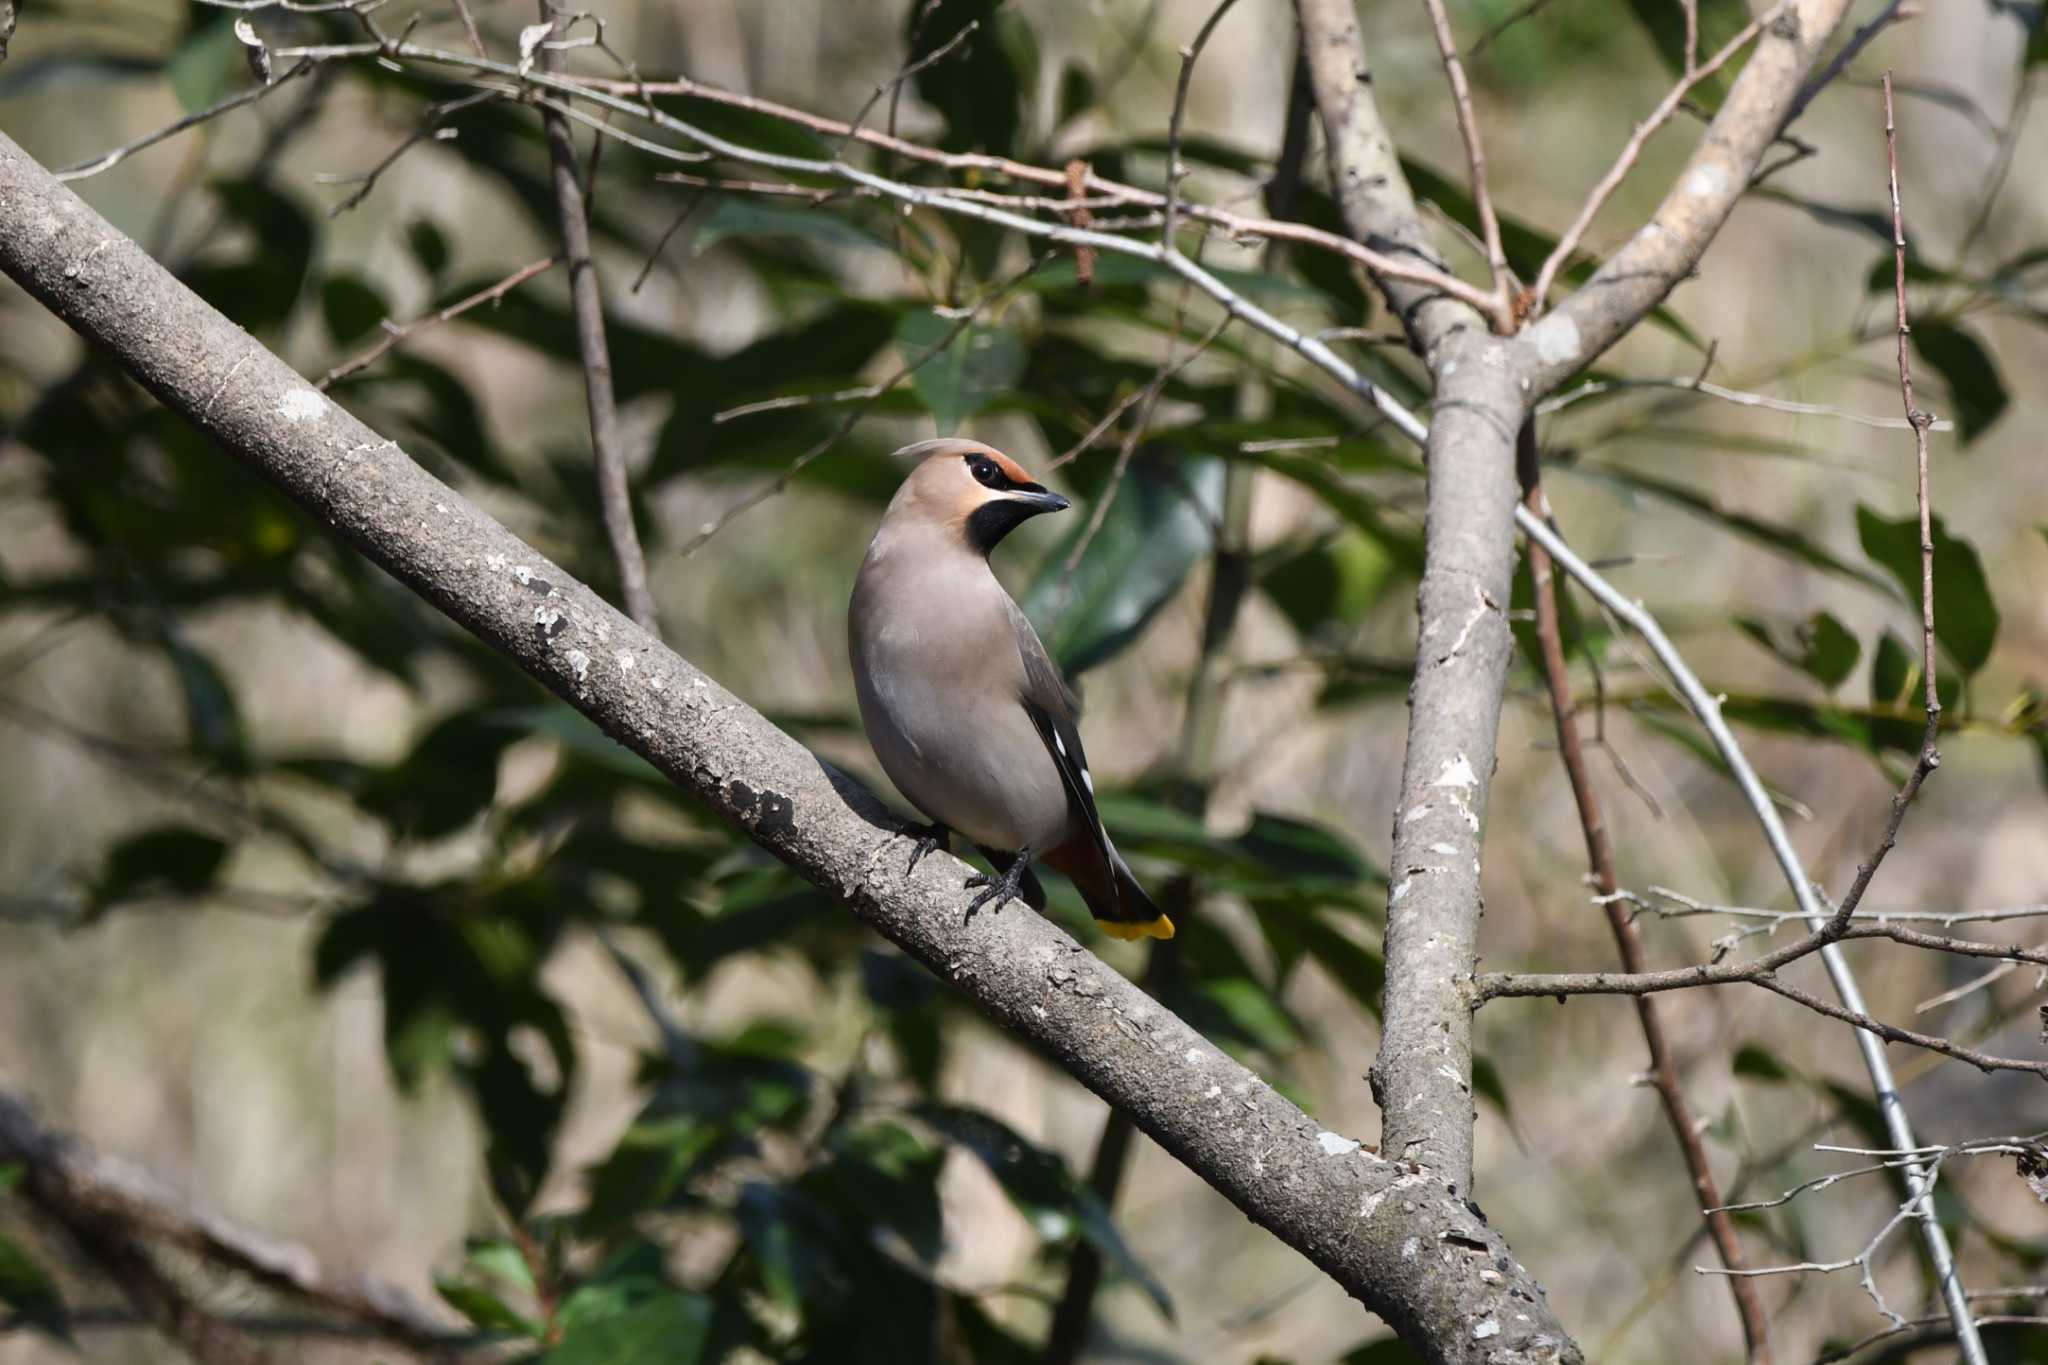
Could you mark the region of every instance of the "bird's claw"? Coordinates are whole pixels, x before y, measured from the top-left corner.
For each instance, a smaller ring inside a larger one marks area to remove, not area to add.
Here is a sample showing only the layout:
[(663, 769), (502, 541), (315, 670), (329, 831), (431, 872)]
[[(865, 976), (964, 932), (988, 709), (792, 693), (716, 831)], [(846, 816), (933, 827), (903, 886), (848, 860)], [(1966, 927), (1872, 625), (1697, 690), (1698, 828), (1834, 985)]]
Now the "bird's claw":
[(935, 851), (950, 851), (950, 830), (942, 824), (935, 823), (921, 828), (910, 856), (905, 876), (911, 875), (924, 857)]
[(1010, 900), (1023, 900), (1020, 889), (1028, 870), (1030, 853), (1026, 850), (1020, 852), (1008, 868), (1000, 876), (994, 877), (979, 873), (973, 874), (962, 884), (967, 888), (984, 888), (967, 907), (963, 920), (971, 921), (975, 914), (985, 906), (991, 906), (998, 911)]

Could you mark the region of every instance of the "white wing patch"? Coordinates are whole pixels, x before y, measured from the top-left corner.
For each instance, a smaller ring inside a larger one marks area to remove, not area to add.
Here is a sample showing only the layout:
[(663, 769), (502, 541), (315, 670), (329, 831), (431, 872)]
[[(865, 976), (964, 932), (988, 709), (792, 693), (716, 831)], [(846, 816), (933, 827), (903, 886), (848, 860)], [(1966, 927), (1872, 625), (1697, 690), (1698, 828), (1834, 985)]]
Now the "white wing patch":
[(1083, 767), (1080, 770), (1080, 775), (1083, 783), (1092, 798), (1094, 795), (1094, 791), (1091, 774), (1087, 768)]

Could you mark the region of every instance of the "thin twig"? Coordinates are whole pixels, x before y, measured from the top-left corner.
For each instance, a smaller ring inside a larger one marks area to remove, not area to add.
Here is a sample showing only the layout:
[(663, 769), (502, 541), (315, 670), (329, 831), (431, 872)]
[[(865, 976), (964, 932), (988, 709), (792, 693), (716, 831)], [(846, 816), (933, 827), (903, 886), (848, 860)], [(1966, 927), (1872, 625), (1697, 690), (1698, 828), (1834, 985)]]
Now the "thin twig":
[(447, 119), (471, 107), (504, 98), (505, 92), (489, 88), (466, 97), (430, 106), (425, 110), (421, 120), (400, 143), (366, 172), (314, 176), (319, 183), (358, 183), (359, 189), (329, 208), (328, 215), (331, 219), (352, 210), (365, 201), (374, 190), (379, 178), (404, 155), (420, 143), (437, 138), (441, 127)]
[(1470, 89), (1443, 0), (1425, 0), (1454, 102), (1457, 124), (1467, 157), (1470, 190), (1480, 226), (1485, 258), (1489, 269), (1494, 302), (1490, 312), (1499, 331), (1512, 330), (1511, 298), (1512, 276), (1505, 257), (1499, 224), (1491, 198), (1483, 141), (1472, 104)]
[(906, 64), (888, 81), (878, 84), (848, 126), (835, 151), (835, 156), (842, 155), (848, 142), (856, 138), (875, 105), (886, 95), (891, 96), (914, 76), (942, 61), (972, 36), (980, 26), (980, 19), (969, 22), (944, 43), (921, 58)]
[(468, 40), (477, 56), (485, 58), (488, 54), (468, 0), (452, 0)]
[[(1531, 541), (1528, 550), (1538, 640), (1561, 758), (1575, 801), (1594, 881), (1606, 903), (1607, 917), (1625, 971), (1641, 974), (1647, 959), (1635, 922), (1614, 895), (1618, 887), (1612, 848), (1600, 802), (1586, 764), (1565, 655), (1551, 559), (1541, 546)], [(1649, 1074), (1686, 1165), (1702, 1215), (1725, 1267), (1738, 1270), (1747, 1266), (1738, 1232), (1730, 1215), (1719, 1207), (1724, 1202), (1666, 1036), (1656, 1002), (1644, 995), (1635, 1002), (1650, 1062)], [(1755, 1288), (1746, 1278), (1734, 1277), (1729, 1282), (1752, 1365), (1769, 1365), (1773, 1358), (1767, 1317)], [(1541, 468), (1533, 416), (1518, 434), (1518, 461), (1530, 513), (1549, 521), (1550, 511), (1541, 481)]]
[[(1187, 172), (1180, 158), (1185, 111), (1195, 64), (1215, 28), (1234, 5), (1237, 0), (1220, 0), (1189, 45), (1180, 50), (1181, 64), (1168, 128), (1166, 185), (1162, 218), (1161, 242), (1166, 252), (1175, 253), (1174, 231), (1179, 208), (1180, 184)], [(1085, 169), (1077, 180), (1085, 182)]]
[[(1904, 419), (1871, 415), (1823, 404), (1808, 403), (1729, 388), (1694, 377), (1669, 378), (1593, 380), (1542, 401), (1537, 408), (1539, 414), (1549, 415), (1599, 395), (1630, 389), (1661, 389), (1697, 393), (1741, 406), (1791, 414), (1838, 419), (1874, 429), (1911, 430), (1914, 424)], [(1953, 430), (1953, 422), (1938, 419), (1931, 424), (1932, 430)]]
[[(602, 518), (612, 552), (625, 611), (639, 626), (658, 634), (657, 612), (649, 586), (645, 558), (634, 521), (605, 328), (601, 288), (592, 254), (586, 203), (569, 122), (552, 108), (541, 113), (552, 162), (552, 177), (585, 384), (594, 467)], [(557, 14), (552, 0), (538, 0), (541, 20), (552, 23), (556, 40), (566, 33), (568, 20)], [(564, 60), (563, 52), (545, 41), (539, 54), (542, 70), (558, 75)]]
[(797, 456), (775, 479), (749, 493), (704, 526), (678, 550), (679, 556), (689, 556), (749, 510), (785, 490), (801, 471), (844, 439), (875, 400), (941, 353), (988, 308), (1006, 296), (1052, 259), (1051, 253), (1041, 253), (1016, 274), (985, 292), (982, 297), (962, 311), (945, 334), (928, 349), (875, 385), (867, 386), (873, 391), (832, 431)]
[(1484, 32), (1467, 50), (1467, 57), (1476, 61), (1484, 51), (1513, 26), (1534, 16), (1547, 6), (1553, 0), (1525, 0), (1525, 3), (1502, 18)]
[(1917, 5), (1909, 5), (1907, 0), (1889, 0), (1885, 7), (1856, 30), (1824, 68), (1804, 85), (1789, 108), (1780, 129), (1789, 129), (1818, 95), (1841, 74), (1861, 51), (1888, 26), (1894, 22), (1917, 16)]
[(1560, 271), (1571, 261), (1592, 221), (1633, 167), (1646, 143), (1674, 114), (1691, 91), (1737, 55), (1785, 8), (1786, 0), (1782, 0), (1754, 19), (1705, 63), (1689, 70), (1645, 120), (1637, 125), (1611, 168), (1589, 195), (1576, 217), (1547, 257), (1529, 293), (1529, 313), (1540, 312)]
[(403, 325), (384, 324), (385, 334), (376, 345), (349, 361), (332, 369), (315, 384), (324, 391), (340, 380), (363, 370), (418, 331), (452, 319), (480, 305), (496, 301), (521, 284), (559, 264), (563, 258), (559, 253), (525, 265), (497, 282), (435, 312)]
[(282, 76), (268, 84), (259, 84), (112, 149), (98, 157), (52, 172), (59, 181), (70, 182), (101, 174), (136, 153), (237, 108), (254, 103), (319, 66), (317, 59), (305, 58), (298, 62)]
[[(1064, 191), (1068, 183), (1065, 171), (986, 154), (946, 152), (872, 129), (855, 130), (843, 122), (763, 99), (679, 78), (646, 82), (643, 89), (652, 94), (679, 95), (760, 113), (830, 137), (847, 137), (896, 155), (946, 169), (1011, 179)], [(1484, 310), (1488, 303), (1488, 294), (1455, 276), (1407, 257), (1391, 257), (1340, 234), (1299, 223), (1237, 214), (1214, 206), (1183, 202), (1177, 212), (1215, 226), (1233, 237), (1287, 241), (1349, 257), (1375, 273), (1432, 287)], [(1087, 168), (1084, 188), (1115, 203), (1164, 208), (1164, 194), (1108, 179)], [(639, 88), (625, 82), (596, 78), (575, 78), (571, 93), (629, 91)]]
[(2021, 964), (2015, 960), (2005, 960), (1987, 971), (1958, 986), (1914, 1005), (1915, 1016), (1955, 1002), (1995, 983), (2016, 969)]

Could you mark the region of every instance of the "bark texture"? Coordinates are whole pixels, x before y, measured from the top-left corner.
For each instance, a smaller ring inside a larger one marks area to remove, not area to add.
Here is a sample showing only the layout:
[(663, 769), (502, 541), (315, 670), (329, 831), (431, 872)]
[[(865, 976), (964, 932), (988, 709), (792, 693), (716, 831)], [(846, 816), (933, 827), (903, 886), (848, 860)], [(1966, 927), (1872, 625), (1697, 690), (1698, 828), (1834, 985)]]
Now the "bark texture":
[(1536, 1283), (1468, 1195), (1465, 1178), (1412, 1161), (1383, 1159), (1320, 1125), (1050, 923), (1017, 907), (963, 923), (965, 864), (937, 855), (904, 874), (912, 839), (872, 794), (816, 757), (357, 420), (192, 293), (0, 134), (0, 268), (163, 401), (323, 523), (700, 799), (966, 995), (997, 1024), (1035, 1044), (1245, 1212), (1334, 1278), (1432, 1362), (1581, 1361)]

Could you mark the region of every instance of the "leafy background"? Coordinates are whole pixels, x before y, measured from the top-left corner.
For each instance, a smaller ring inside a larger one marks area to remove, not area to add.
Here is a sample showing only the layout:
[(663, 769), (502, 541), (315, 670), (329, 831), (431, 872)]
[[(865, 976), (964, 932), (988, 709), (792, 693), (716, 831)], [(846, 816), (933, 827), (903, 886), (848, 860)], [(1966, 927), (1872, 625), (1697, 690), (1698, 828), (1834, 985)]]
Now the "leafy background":
[[(0, 306), (0, 1073), (94, 1143), (139, 1160), (198, 1202), (382, 1274), (550, 1360), (1031, 1360), (1078, 1248), (1109, 1267), (1092, 1359), (1399, 1360), (1365, 1313), (1142, 1140), (1113, 1212), (1086, 1183), (1103, 1108), (253, 481), (7, 289)], [(1398, 772), (1422, 503), (1419, 468), (1322, 379), (1235, 330), (1169, 383), (1095, 537), (1083, 521), (1112, 489), (1113, 441), (1058, 471), (1076, 514), (1018, 535), (999, 563), (1083, 688), (1112, 831), (1187, 924), (1169, 959), (1090, 941), (1338, 1130), (1369, 1141), (1383, 852)], [(593, 206), (640, 514), (668, 638), (831, 758), (878, 779), (853, 717), (841, 626), (846, 588), (905, 441), (958, 428), (1043, 466), (1209, 322), (1159, 273), (1120, 259), (1044, 261), (956, 330), (955, 317), (1031, 264), (1021, 245), (964, 222), (680, 189), (612, 145)], [(1957, 423), (1935, 442), (1946, 755), (1878, 889), (1882, 904), (1961, 908), (2039, 899), (2048, 755), (2048, 492), (2040, 452), (2048, 263), (2039, 132), (2022, 122), (2048, 51), (2039, 9), (1958, 0), (1883, 38), (1799, 128), (1819, 149), (1746, 202), (1692, 284), (1595, 377), (1711, 375), (1787, 398), (1896, 412), (1877, 72), (1898, 65), (1922, 400)], [(1870, 843), (1919, 734), (1910, 444), (1902, 434), (1631, 388), (1578, 401), (1546, 425), (1551, 495), (1576, 542), (1650, 602), (1741, 724), (1815, 871), (1838, 886)], [(469, 107), (347, 207), (353, 181), (449, 93), (369, 65), (332, 69), (80, 185), (94, 204), (311, 377), (552, 248), (545, 154), (528, 110)], [(1178, 47), (1206, 4), (942, 2), (920, 31), (897, 4), (766, 5), (613, 5), (611, 41), (640, 62), (836, 114), (975, 16), (984, 35), (917, 79), (900, 112), (911, 136), (1157, 183)], [(1732, 1359), (1740, 1345), (1652, 1097), (1625, 1004), (1496, 1003), (1481, 1018), (1480, 1196), (1599, 1359)], [(608, 586), (564, 284), (556, 271), (338, 381), (332, 394), (590, 582)], [(1675, 7), (1643, 0), (1632, 25), (1566, 0), (1503, 34), (1474, 65), (1510, 245), (1525, 275), (1670, 72)], [(0, 122), (48, 165), (81, 160), (249, 81), (221, 10), (127, 0), (33, 5), (0, 73)], [(1778, 905), (1782, 888), (1732, 789), (1638, 655), (1584, 603), (1568, 617), (1575, 661), (1605, 678), (1603, 790), (1628, 884)], [(1754, 1197), (1829, 1168), (1805, 1144), (1871, 1135), (1849, 1038), (1759, 994), (1668, 998), (1670, 1025), (1725, 1185)], [(1527, 650), (1512, 677), (1486, 868), (1488, 965), (1609, 961)], [(1254, 193), (1279, 147), (1292, 24), (1278, 0), (1247, 0), (1219, 31), (1192, 89), (1193, 195)], [(1466, 220), (1460, 157), (1420, 14), (1370, 7), (1381, 97), (1424, 197)], [(2048, 1238), (2008, 1168), (1956, 1171), (1943, 1207), (1973, 1285), (2037, 1279)], [(1274, 259), (1219, 241), (1206, 259), (1299, 326), (1391, 329), (1349, 268), (1312, 252)], [(1900, 1055), (1913, 1111), (1932, 1140), (2048, 1127), (2039, 1086)], [(1852, 1255), (1889, 1207), (1872, 1185), (1745, 1218), (1757, 1261)], [(734, 405), (875, 381), (923, 360), (782, 494), (683, 556), (699, 530), (840, 425), (844, 402), (717, 418)], [(0, 1194), (0, 1295), (32, 1317), (105, 1300)], [(1786, 1359), (1879, 1325), (1852, 1285), (1799, 1278), (1766, 1284)], [(1933, 1015), (1945, 1031), (2023, 1049), (2038, 992), (2020, 972)], [(1970, 974), (1967, 966), (1858, 946), (1874, 1005), (1894, 1019)], [(1653, 202), (1694, 132), (1663, 135), (1591, 239), (1610, 243)], [(1238, 631), (1204, 660), (1205, 588), (1220, 563), (1251, 583)], [(818, 151), (810, 135), (704, 105), (679, 106), (756, 145)], [(1646, 926), (1663, 961), (1703, 957), (1719, 928), (1688, 920)], [(1368, 337), (1340, 343), (1398, 393), (1417, 397), (1413, 363)], [(0, 1337), (0, 1361), (70, 1358), (61, 1340), (27, 1326)], [(92, 1359), (164, 1359), (145, 1334), (83, 1337)], [(514, 4), (477, 5), (501, 47), (529, 16)], [(1924, 1272), (1901, 1251), (1880, 1278), (1912, 1301)], [(1509, 14), (1490, 0), (1453, 7), (1463, 34)], [(2048, 1359), (2039, 1337), (2004, 1334), (2001, 1359)], [(1061, 885), (1050, 912), (1088, 937), (1079, 902)], [(1742, 22), (1738, 5), (1706, 4), (1708, 38)], [(1314, 172), (1300, 213), (1335, 222)], [(2012, 178), (1988, 197), (2004, 128)], [(268, 16), (271, 34), (340, 30)], [(439, 10), (420, 34), (460, 45)]]

